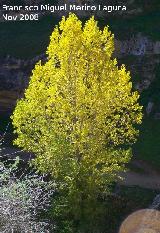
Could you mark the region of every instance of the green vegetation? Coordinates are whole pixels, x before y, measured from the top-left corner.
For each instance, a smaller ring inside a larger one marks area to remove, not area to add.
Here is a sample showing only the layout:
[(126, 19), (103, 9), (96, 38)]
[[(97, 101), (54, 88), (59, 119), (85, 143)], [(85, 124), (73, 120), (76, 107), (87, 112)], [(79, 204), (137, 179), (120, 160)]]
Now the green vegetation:
[(154, 104), (152, 112), (149, 116), (145, 116), (142, 123), (140, 127), (139, 126), (140, 134), (137, 142), (133, 147), (136, 157), (140, 159), (146, 160), (158, 169), (160, 169), (160, 120), (155, 118), (154, 116), (156, 112), (160, 112), (159, 99), (160, 101), (160, 71), (158, 66), (155, 71), (156, 75), (156, 78), (152, 82), (148, 89), (143, 91), (141, 94), (140, 98), (140, 102), (144, 107), (144, 111), (149, 101), (152, 101)]
[(160, 127), (160, 122), (159, 120), (155, 120), (150, 117), (145, 119), (144, 119), (142, 124), (140, 127), (140, 134), (137, 142), (134, 146), (134, 152), (136, 156), (138, 159), (142, 159), (147, 161), (158, 169), (160, 169)]

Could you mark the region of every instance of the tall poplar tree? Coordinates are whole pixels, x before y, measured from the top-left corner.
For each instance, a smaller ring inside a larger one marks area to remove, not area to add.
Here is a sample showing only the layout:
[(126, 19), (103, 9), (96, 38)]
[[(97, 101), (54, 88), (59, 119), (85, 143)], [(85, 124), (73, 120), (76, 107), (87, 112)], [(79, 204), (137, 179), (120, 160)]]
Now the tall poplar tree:
[(109, 186), (116, 178), (119, 171), (123, 171), (131, 156), (131, 149), (124, 149), (124, 145), (130, 145), (135, 142), (138, 132), (135, 126), (141, 123), (142, 116), (141, 109), (137, 101), (139, 97), (137, 92), (132, 91), (132, 86), (130, 74), (123, 64), (119, 69), (116, 59), (111, 58), (114, 50), (114, 37), (106, 26), (102, 31), (98, 26), (93, 16), (83, 26), (82, 23), (75, 14), (70, 14), (68, 18), (63, 17), (62, 20), (54, 30), (50, 38), (50, 43), (47, 50), (48, 59), (45, 64), (39, 62), (35, 67), (28, 87), (25, 92), (24, 98), (18, 101), (16, 108), (12, 117), (15, 130), (18, 136), (14, 143), (26, 150), (34, 152), (36, 155), (35, 163), (39, 170), (50, 173), (56, 180), (62, 190), (67, 190), (70, 200), (81, 200), (89, 198), (95, 198), (99, 195), (107, 192)]

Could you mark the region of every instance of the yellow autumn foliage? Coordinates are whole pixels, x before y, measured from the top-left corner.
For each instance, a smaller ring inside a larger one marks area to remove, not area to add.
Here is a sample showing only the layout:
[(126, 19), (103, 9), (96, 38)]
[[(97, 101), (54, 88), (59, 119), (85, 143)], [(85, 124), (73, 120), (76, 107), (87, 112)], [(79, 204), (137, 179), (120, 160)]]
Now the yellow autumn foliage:
[(138, 132), (134, 126), (141, 123), (142, 116), (141, 109), (137, 101), (139, 97), (137, 92), (132, 91), (132, 86), (130, 74), (123, 64), (119, 69), (116, 59), (112, 58), (114, 47), (114, 37), (107, 26), (102, 31), (98, 26), (93, 16), (83, 26), (82, 23), (75, 14), (70, 14), (68, 18), (63, 17), (62, 20), (54, 30), (50, 38), (50, 43), (47, 50), (48, 59), (45, 64), (41, 64), (41, 61), (36, 64), (28, 87), (25, 92), (25, 96), (18, 102), (12, 117), (15, 130), (18, 136), (14, 143), (26, 150), (34, 152), (36, 155), (35, 163), (39, 170), (51, 173), (56, 180), (71, 187), (69, 193), (74, 193), (76, 189), (84, 195), (93, 193), (97, 196), (100, 191), (103, 192), (107, 187), (117, 176), (117, 172), (124, 170), (124, 166), (129, 160), (131, 156), (131, 150), (119, 149), (125, 145), (130, 145), (135, 142)]

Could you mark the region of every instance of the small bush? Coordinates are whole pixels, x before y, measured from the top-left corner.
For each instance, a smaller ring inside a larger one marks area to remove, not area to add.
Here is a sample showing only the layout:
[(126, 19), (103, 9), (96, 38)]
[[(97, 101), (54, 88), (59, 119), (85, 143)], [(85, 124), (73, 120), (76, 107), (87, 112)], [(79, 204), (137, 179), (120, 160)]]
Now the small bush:
[(0, 233), (10, 233), (14, 232), (19, 233), (35, 233), (50, 232), (52, 223), (51, 225), (46, 219), (42, 219), (42, 212), (46, 211), (50, 205), (50, 199), (54, 192), (55, 188), (55, 183), (45, 181), (45, 176), (40, 176), (36, 173), (32, 173), (27, 174), (27, 172), (20, 175), (17, 175), (19, 160), (18, 156), (14, 163), (7, 165), (4, 162), (0, 162)]

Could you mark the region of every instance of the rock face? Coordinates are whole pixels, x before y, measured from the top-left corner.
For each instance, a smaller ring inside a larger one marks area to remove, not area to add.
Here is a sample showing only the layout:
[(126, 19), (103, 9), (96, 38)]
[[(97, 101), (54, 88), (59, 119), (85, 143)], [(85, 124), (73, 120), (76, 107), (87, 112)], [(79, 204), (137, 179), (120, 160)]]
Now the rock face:
[(138, 56), (149, 55), (160, 55), (160, 41), (153, 42), (153, 41), (146, 36), (144, 36), (140, 33), (136, 34), (138, 35), (133, 36), (127, 40), (122, 41), (116, 40), (115, 43), (117, 55), (121, 56), (132, 55)]
[(37, 61), (41, 59), (45, 61), (45, 57), (46, 56), (42, 55), (30, 60), (22, 60), (13, 58), (9, 56), (8, 56), (4, 58), (0, 58), (0, 112), (11, 112), (14, 107), (16, 103), (17, 99), (18, 99), (23, 96), (24, 90), (27, 86), (29, 82), (29, 77), (31, 76), (31, 72)]
[(160, 232), (160, 212), (156, 210), (148, 209), (144, 209), (137, 211), (132, 214), (128, 217), (126, 219), (122, 224), (120, 229), (119, 233), (133, 233), (131, 232), (138, 233), (156, 233)]
[(148, 101), (148, 104), (146, 108), (146, 114), (149, 115), (150, 115), (150, 114), (152, 111), (154, 104), (154, 103), (150, 101), (149, 103)]
[(9, 56), (8, 56), (4, 58), (0, 58), (0, 80), (1, 84), (0, 86), (0, 90), (13, 90), (17, 91), (22, 90), (28, 85), (29, 77), (33, 68), (38, 61), (41, 60), (45, 61), (46, 58), (44, 54), (41, 55), (29, 60), (24, 60), (13, 58)]

